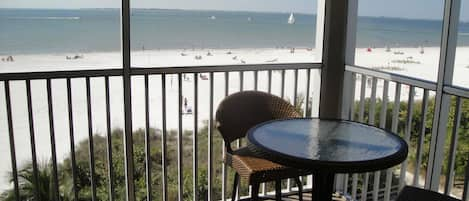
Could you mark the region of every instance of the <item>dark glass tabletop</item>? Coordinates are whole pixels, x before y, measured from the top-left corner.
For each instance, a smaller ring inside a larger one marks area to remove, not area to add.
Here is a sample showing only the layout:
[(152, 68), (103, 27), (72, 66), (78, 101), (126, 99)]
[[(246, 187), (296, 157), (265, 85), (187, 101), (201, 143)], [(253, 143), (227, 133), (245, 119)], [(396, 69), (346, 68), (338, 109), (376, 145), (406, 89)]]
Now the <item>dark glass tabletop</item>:
[(406, 158), (407, 154), (407, 144), (398, 136), (379, 128), (355, 122), (340, 120), (326, 120), (325, 119), (299, 119), (277, 120), (264, 123), (253, 128), (248, 133), (249, 147), (254, 151), (266, 157), (271, 160), (282, 164), (299, 168), (325, 170), (336, 173), (341, 172), (364, 172), (384, 169), (398, 164)]

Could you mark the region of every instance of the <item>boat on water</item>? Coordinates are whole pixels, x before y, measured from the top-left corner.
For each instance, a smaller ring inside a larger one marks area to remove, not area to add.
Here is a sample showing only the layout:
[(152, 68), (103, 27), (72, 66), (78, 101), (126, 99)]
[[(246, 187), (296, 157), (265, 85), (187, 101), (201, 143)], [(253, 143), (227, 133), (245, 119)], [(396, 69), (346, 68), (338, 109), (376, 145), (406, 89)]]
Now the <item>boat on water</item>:
[(288, 19), (288, 24), (294, 24), (295, 22), (295, 18), (293, 14), (294, 13), (291, 13)]

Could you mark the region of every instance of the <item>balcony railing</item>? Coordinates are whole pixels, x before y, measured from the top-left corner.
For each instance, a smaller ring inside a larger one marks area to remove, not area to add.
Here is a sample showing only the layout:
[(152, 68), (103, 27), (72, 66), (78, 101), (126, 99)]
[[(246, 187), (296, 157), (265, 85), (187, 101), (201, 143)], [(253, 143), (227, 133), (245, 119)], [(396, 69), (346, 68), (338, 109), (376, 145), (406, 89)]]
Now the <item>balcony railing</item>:
[[(0, 178), (0, 189), (5, 187), (15, 200), (26, 200), (28, 194), (43, 200), (59, 200), (68, 195), (72, 201), (81, 198), (87, 200), (136, 200), (135, 197), (148, 200), (225, 200), (229, 191), (230, 170), (221, 161), (223, 143), (214, 126), (213, 115), (218, 102), (226, 95), (241, 90), (263, 90), (290, 100), (306, 116), (317, 115), (319, 94), (318, 79), (313, 77), (324, 64), (294, 64), (248, 65), (160, 68), (131, 68), (130, 0), (122, 0), (121, 21), (122, 69), (0, 74), (0, 155), (5, 161), (0, 164), (0, 173), (11, 172), (11, 182)], [(378, 172), (337, 176), (337, 188), (359, 200), (392, 200), (401, 187), (406, 184), (435, 189), (469, 201), (469, 166), (466, 139), (468, 132), (468, 108), (469, 90), (449, 85), (454, 66), (454, 58), (457, 41), (460, 1), (445, 1), (437, 83), (353, 66), (346, 66), (345, 93), (350, 95), (345, 108), (349, 119), (379, 126), (398, 133), (409, 143), (409, 158), (397, 167)], [(358, 0), (346, 1), (318, 1), (317, 49), (326, 65), (331, 71), (323, 71), (328, 82), (332, 80), (334, 70), (342, 69), (342, 63), (353, 64), (357, 30)], [(267, 194), (272, 188), (267, 184), (262, 186), (261, 194)], [(285, 192), (295, 189), (289, 182), (285, 182)], [(335, 103), (323, 109), (336, 113)], [(44, 195), (37, 186), (50, 187)], [(247, 196), (250, 190), (243, 188), (240, 193)], [(328, 98), (340, 93), (325, 93)], [(191, 110), (184, 104), (187, 97)], [(33, 185), (32, 192), (24, 191)], [(12, 185), (2, 186), (7, 181)]]
[[(116, 165), (126, 161), (133, 162), (135, 183), (144, 182), (135, 186), (136, 196), (149, 200), (171, 200), (175, 199), (208, 200), (225, 200), (231, 194), (230, 187), (231, 170), (222, 164), (223, 142), (214, 127), (213, 115), (219, 101), (233, 92), (245, 90), (262, 90), (282, 97), (290, 101), (306, 116), (316, 116), (319, 92), (315, 90), (319, 81), (313, 77), (320, 72), (321, 64), (277, 64), (273, 65), (250, 65), (166, 68), (136, 68), (131, 70), (132, 89), (133, 150), (130, 156), (124, 152), (122, 144), (116, 144), (116, 139), (124, 140), (113, 135), (125, 124), (122, 109), (128, 103), (124, 101), (122, 80), (124, 76), (121, 69), (81, 71), (21, 73), (0, 74), (5, 112), (2, 117), (6, 126), (1, 131), (4, 144), (10, 148), (1, 155), (11, 159), (10, 171), (12, 180), (11, 190), (19, 201), (25, 192), (21, 189), (24, 182), (22, 167), (30, 162), (36, 187), (41, 177), (41, 159), (50, 159), (50, 177), (55, 201), (66, 195), (64, 182), (71, 180), (71, 198), (77, 200), (83, 196), (96, 200), (104, 196), (109, 200), (120, 200), (127, 189), (122, 178), (124, 168)], [(354, 66), (346, 66), (346, 72), (352, 76), (350, 103), (349, 118), (388, 129), (401, 135), (410, 144), (409, 158), (397, 167), (386, 170), (363, 174), (340, 175), (337, 182), (343, 182), (343, 191), (354, 199), (365, 200), (393, 200), (399, 189), (406, 185), (422, 186), (426, 183), (425, 175), (428, 167), (430, 144), (436, 83)], [(468, 154), (458, 142), (458, 137), (467, 134), (465, 114), (469, 113), (464, 105), (469, 97), (467, 89), (446, 86), (443, 91), (454, 100), (447, 111), (450, 117), (446, 142), (438, 146), (445, 154), (440, 192), (467, 200), (469, 175)], [(260, 192), (265, 195), (273, 190), (269, 184), (263, 184)], [(283, 192), (292, 192), (296, 188), (286, 180)], [(240, 190), (243, 197), (249, 195), (249, 190), (245, 188)], [(89, 153), (85, 156), (79, 156), (83, 147)], [(70, 178), (63, 178), (64, 171), (69, 171)], [(40, 196), (38, 191), (33, 191), (34, 196)], [(129, 161), (124, 157), (133, 157)]]
[[(428, 163), (430, 150), (432, 134), (434, 109), (437, 84), (432, 82), (390, 73), (373, 70), (355, 66), (346, 66), (346, 70), (352, 77), (349, 118), (353, 120), (370, 124), (396, 132), (409, 143), (409, 156), (400, 166), (383, 171), (371, 173), (347, 175), (344, 177), (345, 191), (350, 193), (353, 199), (368, 200), (391, 200), (404, 185), (409, 185), (425, 187), (427, 168), (431, 168)], [(453, 99), (449, 107), (441, 112), (450, 112), (448, 129), (446, 141), (436, 146), (436, 150), (441, 150), (445, 153), (444, 160), (444, 170), (441, 174), (440, 191), (445, 194), (467, 200), (469, 191), (467, 182), (469, 178), (469, 152), (463, 147), (468, 144), (458, 144), (458, 136), (466, 136), (469, 131), (466, 127), (467, 118), (462, 125), (461, 115), (466, 116), (469, 112), (467, 105), (469, 96), (468, 89), (446, 86), (443, 93)], [(463, 103), (467, 107), (462, 107)], [(357, 184), (360, 180), (361, 185)]]
[[(32, 178), (31, 183), (35, 186), (43, 185), (40, 176), (45, 168), (41, 161), (46, 158), (46, 165), (50, 170), (52, 200), (62, 200), (68, 192), (73, 200), (81, 198), (96, 200), (105, 197), (109, 200), (119, 200), (125, 198), (125, 190), (123, 161), (132, 162), (136, 195), (140, 198), (148, 200), (223, 200), (231, 194), (228, 190), (230, 185), (231, 171), (222, 164), (223, 141), (214, 127), (213, 116), (219, 101), (224, 97), (236, 91), (249, 90), (261, 90), (283, 97), (295, 105), (304, 116), (310, 116), (317, 111), (319, 92), (312, 89), (320, 80), (313, 77), (320, 74), (321, 64), (306, 64), (247, 65), (161, 68), (133, 68), (131, 72), (132, 90), (131, 104), (124, 99), (122, 82), (124, 75), (122, 69), (52, 72), (14, 73), (0, 74), (0, 82), (4, 98), (1, 103), (5, 110), (2, 117), (6, 124), (2, 131), (2, 143), (10, 148), (1, 155), (11, 159), (11, 166), (3, 165), (2, 172), (6, 166), (11, 173), (11, 188), (16, 200), (22, 200), (24, 195), (24, 169), (31, 163)], [(122, 132), (125, 120), (122, 109), (132, 104), (133, 150), (129, 154), (124, 150)], [(293, 182), (286, 181), (284, 185), (285, 193), (294, 190)], [(261, 194), (266, 194), (273, 189), (267, 184), (262, 184)], [(248, 189), (241, 189), (241, 197), (249, 194)], [(39, 197), (42, 192), (34, 191), (32, 196)]]

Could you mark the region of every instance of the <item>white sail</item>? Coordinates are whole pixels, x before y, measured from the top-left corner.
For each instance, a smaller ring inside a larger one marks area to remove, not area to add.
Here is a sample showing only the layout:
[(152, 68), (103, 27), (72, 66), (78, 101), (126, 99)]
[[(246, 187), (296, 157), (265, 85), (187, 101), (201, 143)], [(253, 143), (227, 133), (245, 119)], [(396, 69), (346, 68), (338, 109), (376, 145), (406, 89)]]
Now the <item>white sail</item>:
[(293, 13), (291, 13), (288, 20), (288, 24), (294, 24), (295, 23), (295, 19)]

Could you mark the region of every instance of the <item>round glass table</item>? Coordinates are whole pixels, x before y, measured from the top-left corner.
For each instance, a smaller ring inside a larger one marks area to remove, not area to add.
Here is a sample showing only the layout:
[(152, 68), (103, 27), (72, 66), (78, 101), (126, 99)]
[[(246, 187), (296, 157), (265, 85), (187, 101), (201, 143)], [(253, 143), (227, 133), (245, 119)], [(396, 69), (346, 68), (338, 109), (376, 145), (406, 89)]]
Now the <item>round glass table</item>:
[(354, 173), (375, 171), (388, 168), (396, 165), (404, 161), (407, 156), (408, 148), (406, 142), (398, 136), (392, 133), (379, 128), (356, 122), (341, 120), (334, 120), (311, 118), (301, 118), (297, 119), (290, 119), (269, 121), (258, 125), (248, 131), (248, 147), (255, 153), (264, 158), (287, 166), (310, 170), (314, 171), (313, 178), (313, 200), (318, 201), (331, 200), (334, 178), (334, 173)]

